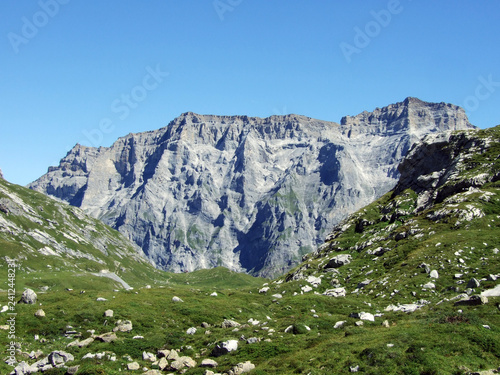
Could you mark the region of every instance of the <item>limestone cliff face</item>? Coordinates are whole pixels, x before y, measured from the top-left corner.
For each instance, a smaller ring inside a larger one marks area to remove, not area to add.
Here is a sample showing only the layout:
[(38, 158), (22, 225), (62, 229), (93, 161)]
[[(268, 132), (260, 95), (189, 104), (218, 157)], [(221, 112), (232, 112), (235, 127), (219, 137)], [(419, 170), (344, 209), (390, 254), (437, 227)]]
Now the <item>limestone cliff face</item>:
[(298, 262), (304, 254), (313, 251), (333, 226), (346, 216), (393, 188), (399, 176), (397, 166), (414, 142), (427, 133), (472, 128), (461, 108), (448, 104), (432, 104), (409, 98), (402, 102), (353, 117), (346, 117), (338, 124), (296, 115), (276, 116), (262, 119), (243, 116), (216, 116), (184, 113), (163, 129), (121, 137), (109, 148), (93, 148), (77, 145), (61, 161), (59, 167), (51, 167), (47, 174), (31, 184), (31, 188), (57, 197), (79, 207), (117, 229), (139, 245), (147, 256), (160, 268), (177, 272), (221, 265), (237, 271), (245, 271), (258, 275), (271, 276), (283, 273)]

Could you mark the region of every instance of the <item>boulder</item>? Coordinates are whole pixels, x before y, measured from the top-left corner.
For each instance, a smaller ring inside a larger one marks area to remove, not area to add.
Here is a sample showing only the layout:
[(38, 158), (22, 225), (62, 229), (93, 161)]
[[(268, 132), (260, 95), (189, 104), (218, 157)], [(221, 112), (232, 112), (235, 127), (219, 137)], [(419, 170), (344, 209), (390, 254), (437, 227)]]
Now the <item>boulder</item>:
[(130, 371), (139, 370), (140, 368), (140, 366), (138, 362), (132, 362), (127, 364), (127, 369)]
[(155, 362), (157, 359), (155, 354), (148, 352), (143, 351), (142, 357), (144, 361)]
[(335, 323), (334, 328), (335, 329), (341, 328), (346, 322), (347, 321), (339, 321)]
[(488, 298), (484, 296), (478, 295), (474, 295), (469, 297), (461, 299), (460, 301), (455, 302), (454, 306), (473, 306), (487, 304), (488, 302)]
[(218, 364), (215, 360), (211, 359), (203, 359), (200, 365), (202, 367), (207, 367), (214, 368), (218, 366)]
[(249, 372), (255, 369), (255, 365), (250, 362), (251, 361), (247, 361), (245, 362), (239, 363), (230, 370), (229, 369), (228, 375), (237, 375)]
[(334, 297), (344, 297), (346, 296), (346, 292), (345, 288), (341, 287), (337, 288), (331, 289), (324, 290), (326, 291), (322, 294), (324, 295)]
[(211, 356), (216, 357), (218, 357), (226, 354), (230, 352), (235, 351), (238, 349), (238, 340), (228, 340), (220, 343), (215, 346), (211, 353)]
[(66, 363), (67, 362), (74, 361), (74, 357), (72, 354), (62, 351), (54, 351), (49, 354), (48, 359), (49, 363), (54, 367), (57, 367)]
[(161, 357), (157, 364), (159, 369), (163, 371), (168, 368), (168, 361), (166, 357)]
[(108, 332), (95, 337), (95, 339), (102, 342), (109, 343), (114, 341), (117, 340), (117, 336), (116, 334), (112, 332)]
[(113, 332), (118, 332), (116, 331), (124, 332), (128, 332), (132, 330), (133, 328), (132, 322), (129, 320), (121, 321), (123, 320), (119, 320), (116, 322), (116, 326), (113, 330)]
[(187, 367), (187, 368), (191, 368), (196, 367), (196, 361), (195, 361), (190, 357), (186, 356), (182, 356), (177, 359), (171, 363), (170, 364), (170, 368), (175, 371), (178, 371), (183, 369)]
[(480, 282), (475, 278), (471, 278), (467, 285), (467, 288), (471, 288), (472, 289), (476, 288), (480, 286)]
[(373, 321), (375, 321), (375, 318), (373, 314), (365, 312), (362, 312), (358, 313), (352, 313), (348, 316), (350, 317), (362, 320)]
[(351, 259), (352, 258), (350, 254), (339, 254), (330, 259), (328, 263), (326, 264), (325, 268), (338, 268), (345, 265), (350, 263)]
[(241, 326), (241, 324), (233, 320), (227, 319), (225, 319), (222, 324), (221, 323), (222, 328), (233, 328)]
[(359, 283), (358, 282), (357, 288), (360, 289), (364, 288), (365, 287), (371, 283), (372, 281), (373, 280), (366, 279), (365, 280)]
[(23, 293), (19, 302), (20, 303), (31, 304), (35, 304), (37, 300), (37, 296), (35, 292), (31, 289), (27, 288)]

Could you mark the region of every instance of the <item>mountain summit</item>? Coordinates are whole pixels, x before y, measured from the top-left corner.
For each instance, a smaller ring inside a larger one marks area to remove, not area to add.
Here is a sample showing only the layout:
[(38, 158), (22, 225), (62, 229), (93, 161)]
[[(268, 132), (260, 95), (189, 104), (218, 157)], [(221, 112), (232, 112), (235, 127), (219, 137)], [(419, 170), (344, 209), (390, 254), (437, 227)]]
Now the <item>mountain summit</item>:
[(327, 233), (343, 218), (392, 189), (400, 175), (396, 167), (413, 144), (427, 134), (472, 128), (462, 108), (446, 103), (427, 103), (415, 98), (408, 98), (402, 102), (351, 117), (343, 117), (340, 124), (297, 115), (258, 117), (200, 115), (190, 112), (183, 114), (160, 130), (128, 135), (119, 139), (110, 147), (95, 148), (77, 145), (62, 159), (58, 167), (51, 167), (47, 174), (30, 184), (30, 188), (55, 196), (83, 209), (88, 213), (117, 229), (140, 246), (148, 258), (159, 268), (177, 272), (221, 266), (262, 276), (272, 276), (283, 273), (322, 243)]

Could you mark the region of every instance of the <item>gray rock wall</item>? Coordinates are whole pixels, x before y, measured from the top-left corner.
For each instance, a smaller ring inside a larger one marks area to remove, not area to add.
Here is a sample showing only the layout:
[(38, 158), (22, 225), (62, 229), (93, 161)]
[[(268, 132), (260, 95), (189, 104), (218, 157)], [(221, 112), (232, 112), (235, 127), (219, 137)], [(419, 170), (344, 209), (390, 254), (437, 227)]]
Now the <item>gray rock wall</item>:
[(471, 128), (463, 109), (449, 104), (426, 103), (414, 98), (408, 98), (403, 102), (352, 117), (344, 117), (340, 124), (294, 115), (255, 118), (244, 116), (216, 116), (185, 113), (171, 122), (167, 127), (154, 131), (128, 135), (119, 139), (109, 148), (94, 148), (77, 145), (61, 161), (59, 167), (51, 167), (47, 173), (29, 186), (34, 189), (57, 197), (79, 207), (117, 229), (139, 245), (147, 256), (160, 268), (177, 272), (220, 266), (264, 276), (273, 276), (283, 273), (323, 242), (326, 235), (340, 220), (393, 188), (399, 176), (397, 166), (414, 142), (426, 134), (450, 130)]

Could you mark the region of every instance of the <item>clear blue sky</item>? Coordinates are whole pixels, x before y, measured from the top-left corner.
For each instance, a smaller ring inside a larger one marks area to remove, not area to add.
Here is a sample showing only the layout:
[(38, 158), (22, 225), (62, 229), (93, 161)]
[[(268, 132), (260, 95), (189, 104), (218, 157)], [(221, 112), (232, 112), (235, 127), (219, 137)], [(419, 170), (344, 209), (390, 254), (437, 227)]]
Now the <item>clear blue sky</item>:
[(343, 115), (353, 115), (414, 96), (427, 101), (448, 102), (464, 106), (472, 123), (483, 128), (500, 124), (500, 1), (465, 1), (385, 0), (381, 1), (299, 0), (119, 0), (46, 0), (34, 1), (2, 0), (0, 5), (0, 167), (9, 181), (24, 185), (44, 174), (50, 165), (56, 165), (76, 143), (94, 146), (110, 146), (119, 136), (163, 127), (182, 112), (191, 111), (204, 114), (265, 116), (292, 113), (338, 122)]

